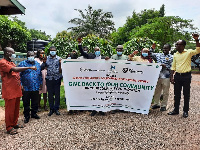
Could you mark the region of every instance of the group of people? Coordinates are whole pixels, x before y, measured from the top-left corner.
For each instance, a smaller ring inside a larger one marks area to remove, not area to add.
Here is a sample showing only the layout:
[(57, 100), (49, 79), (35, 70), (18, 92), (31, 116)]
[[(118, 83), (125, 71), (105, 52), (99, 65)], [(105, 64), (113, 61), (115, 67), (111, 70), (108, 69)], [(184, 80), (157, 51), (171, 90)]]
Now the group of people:
[[(17, 133), (17, 128), (23, 128), (23, 125), (17, 124), (19, 115), (20, 98), (22, 97), (24, 109), (24, 123), (28, 123), (30, 118), (40, 119), (37, 113), (40, 109), (41, 94), (43, 94), (44, 104), (44, 109), (47, 110), (47, 90), (48, 92), (48, 100), (50, 109), (48, 115), (49, 117), (53, 114), (60, 115), (59, 109), (60, 101), (60, 88), (62, 76), (61, 62), (61, 58), (56, 55), (56, 48), (53, 46), (49, 47), (50, 55), (46, 57), (43, 50), (38, 50), (35, 59), (33, 51), (27, 51), (27, 60), (21, 61), (18, 67), (11, 61), (16, 57), (14, 49), (10, 47), (4, 48), (4, 58), (0, 60), (0, 70), (2, 81), (2, 96), (5, 101), (5, 120), (7, 133), (12, 135)], [(94, 53), (89, 53), (87, 47), (82, 47), (81, 39), (78, 39), (78, 47), (82, 57), (77, 57), (75, 50), (66, 57), (69, 59), (103, 59), (108, 60), (108, 59), (133, 61), (153, 63), (155, 62), (160, 63), (162, 67), (154, 94), (154, 102), (151, 108), (154, 109), (160, 108), (160, 111), (166, 111), (167, 104), (169, 93), (170, 81), (174, 86), (174, 110), (168, 113), (168, 115), (175, 115), (179, 114), (179, 108), (181, 96), (181, 91), (183, 86), (184, 103), (183, 114), (184, 118), (188, 117), (190, 93), (191, 73), (191, 57), (196, 54), (200, 53), (200, 44), (198, 39), (199, 35), (193, 33), (193, 37), (196, 42), (196, 50), (184, 50), (186, 43), (183, 39), (176, 42), (176, 48), (177, 52), (172, 56), (169, 52), (172, 47), (168, 44), (163, 45), (163, 52), (156, 55), (154, 55), (155, 44), (149, 49), (144, 47), (141, 52), (141, 56), (135, 56), (139, 51), (135, 51), (128, 56), (123, 54), (123, 45), (118, 45), (116, 49), (117, 53), (109, 58), (101, 55), (101, 51), (99, 47), (95, 47)], [(94, 116), (97, 112), (93, 110), (90, 116)], [(163, 99), (160, 103), (160, 97), (163, 90)], [(102, 116), (106, 114), (103, 112), (99, 112)], [(30, 100), (31, 102), (31, 109), (30, 106)]]

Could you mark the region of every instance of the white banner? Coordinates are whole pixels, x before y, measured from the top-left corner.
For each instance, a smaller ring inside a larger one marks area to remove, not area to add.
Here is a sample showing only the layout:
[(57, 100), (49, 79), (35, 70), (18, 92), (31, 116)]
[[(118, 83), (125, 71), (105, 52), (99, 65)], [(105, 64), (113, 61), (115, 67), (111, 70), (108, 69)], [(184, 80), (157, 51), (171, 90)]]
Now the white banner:
[(137, 113), (148, 114), (154, 93), (160, 71), (161, 69), (160, 64), (154, 63), (142, 63), (130, 61), (102, 60), (75, 60), (64, 59), (62, 62), (62, 71), (66, 97), (67, 107), (68, 110), (94, 110), (106, 112), (112, 110), (118, 109)]

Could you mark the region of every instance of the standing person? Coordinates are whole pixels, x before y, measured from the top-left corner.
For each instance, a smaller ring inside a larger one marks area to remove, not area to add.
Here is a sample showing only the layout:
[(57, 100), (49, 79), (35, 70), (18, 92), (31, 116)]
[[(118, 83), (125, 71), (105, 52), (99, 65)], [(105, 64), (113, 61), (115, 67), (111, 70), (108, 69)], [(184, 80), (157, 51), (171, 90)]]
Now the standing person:
[[(159, 78), (156, 87), (154, 95), (154, 106), (153, 104), (152, 109), (155, 109), (160, 108), (160, 111), (166, 111), (167, 103), (169, 94), (170, 82), (170, 72), (171, 64), (173, 60), (173, 58), (171, 54), (169, 54), (170, 48), (171, 50), (171, 45), (167, 44), (165, 44), (163, 48), (163, 53), (159, 54), (157, 58), (157, 63), (161, 63), (162, 69), (159, 75)], [(159, 103), (162, 90), (163, 92), (163, 99), (161, 103), (161, 109)]]
[[(44, 110), (47, 111), (48, 111), (46, 104), (47, 102), (47, 92), (46, 81), (45, 77), (46, 78), (47, 71), (48, 70), (44, 69), (42, 71), (42, 80), (43, 78), (42, 88), (43, 89), (39, 90), (39, 96), (38, 107), (38, 111), (42, 110), (41, 109), (41, 103), (40, 105), (41, 99), (41, 94), (43, 94), (44, 104)], [(44, 51), (42, 49), (38, 49), (35, 60), (36, 60), (41, 66), (43, 62), (46, 57)]]
[[(184, 103), (183, 112), (183, 117), (186, 118), (188, 117), (189, 106), (190, 94), (191, 73), (191, 58), (192, 56), (197, 54), (200, 53), (200, 44), (198, 39), (199, 35), (197, 34), (193, 34), (193, 38), (195, 39), (196, 43), (196, 50), (184, 50), (184, 49), (186, 45), (186, 41), (182, 40), (177, 41), (176, 46), (176, 50), (179, 51), (175, 53), (173, 59), (173, 61), (171, 69), (170, 80), (173, 85), (174, 83), (174, 109), (173, 111), (168, 113), (168, 115), (178, 115), (179, 113), (179, 108), (181, 96), (181, 91), (183, 86)], [(175, 76), (174, 74), (175, 72)]]
[[(23, 96), (22, 96), (24, 111), (24, 123), (28, 123), (30, 118), (30, 110), (31, 112), (31, 118), (40, 119), (40, 118), (37, 114), (38, 109), (38, 105), (39, 91), (40, 87), (42, 87), (42, 76), (40, 64), (36, 61), (34, 59), (34, 51), (28, 51), (27, 54), (27, 60), (20, 62), (19, 67), (30, 67), (34, 66), (38, 69), (36, 70), (26, 70), (21, 72), (20, 75), (21, 83), (23, 91)], [(30, 107), (30, 99), (31, 101), (31, 110)]]
[(22, 95), (22, 93), (20, 81), (20, 76), (18, 72), (24, 71), (28, 69), (36, 70), (36, 67), (32, 66), (33, 67), (16, 67), (16, 66), (12, 61), (12, 59), (16, 57), (14, 49), (10, 48), (11, 47), (6, 47), (4, 50), (4, 58), (0, 60), (0, 70), (2, 82), (2, 98), (4, 98), (5, 102), (5, 120), (7, 133), (11, 135), (19, 133), (17, 131), (18, 128), (23, 128), (23, 126), (17, 124), (19, 115), (20, 99), (20, 98)]
[[(82, 56), (86, 59), (105, 59), (105, 57), (103, 56), (101, 56), (101, 52), (99, 47), (95, 47), (94, 50), (95, 53), (88, 53), (84, 52), (83, 48), (82, 47), (82, 43), (81, 45), (82, 40), (80, 37), (78, 40), (79, 45), (78, 43), (79, 50)], [(98, 113), (97, 112), (96, 110), (92, 110), (91, 115), (92, 116), (93, 116)], [(105, 113), (101, 111), (99, 112), (101, 115), (105, 115)]]
[(60, 103), (60, 88), (62, 75), (61, 74), (62, 70), (61, 69), (61, 59), (60, 57), (56, 55), (56, 48), (53, 46), (52, 46), (49, 48), (50, 54), (47, 58), (42, 65), (42, 69), (46, 68), (47, 69), (46, 82), (48, 94), (48, 99), (49, 103), (50, 111), (48, 114), (48, 116), (50, 116), (55, 112), (56, 115), (60, 115), (59, 109)]
[(123, 54), (123, 50), (124, 52), (123, 47), (122, 45), (118, 45), (116, 49), (117, 53), (117, 54), (111, 56), (111, 59), (118, 60), (127, 60), (128, 58), (128, 56)]
[[(88, 51), (88, 47), (83, 47), (83, 49), (84, 53), (88, 53), (89, 49)], [(88, 59), (84, 57), (85, 56), (81, 56), (76, 59)]]

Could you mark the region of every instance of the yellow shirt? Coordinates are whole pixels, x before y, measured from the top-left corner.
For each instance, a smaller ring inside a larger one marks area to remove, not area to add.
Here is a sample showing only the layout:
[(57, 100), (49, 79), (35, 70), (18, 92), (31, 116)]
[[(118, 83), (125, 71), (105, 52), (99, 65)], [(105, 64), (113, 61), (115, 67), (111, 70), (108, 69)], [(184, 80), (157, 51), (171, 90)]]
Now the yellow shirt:
[(181, 53), (177, 52), (174, 54), (173, 59), (171, 70), (174, 70), (175, 72), (182, 73), (190, 72), (191, 70), (191, 58), (192, 56), (197, 54), (200, 53), (200, 47), (196, 47), (196, 50), (185, 50)]

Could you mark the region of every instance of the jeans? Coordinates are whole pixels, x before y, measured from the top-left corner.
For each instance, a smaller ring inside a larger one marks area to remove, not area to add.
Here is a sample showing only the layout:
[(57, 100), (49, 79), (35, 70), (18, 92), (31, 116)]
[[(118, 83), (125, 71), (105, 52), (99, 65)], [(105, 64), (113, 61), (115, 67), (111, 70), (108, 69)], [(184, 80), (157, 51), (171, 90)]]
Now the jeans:
[(48, 97), (49, 105), (50, 109), (54, 111), (59, 110), (60, 102), (60, 91), (61, 79), (55, 80), (56, 79), (50, 80), (46, 79), (47, 90), (48, 92)]

